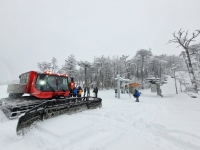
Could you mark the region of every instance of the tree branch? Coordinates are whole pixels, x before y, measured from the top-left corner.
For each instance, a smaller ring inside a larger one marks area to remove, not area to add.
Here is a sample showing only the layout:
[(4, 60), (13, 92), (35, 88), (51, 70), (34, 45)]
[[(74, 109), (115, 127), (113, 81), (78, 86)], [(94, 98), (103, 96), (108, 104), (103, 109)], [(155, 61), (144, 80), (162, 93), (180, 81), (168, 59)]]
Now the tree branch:
[(197, 37), (200, 33), (200, 30), (194, 30), (197, 31), (196, 35), (194, 31), (193, 34), (193, 35), (186, 43), (187, 48), (192, 40), (193, 42), (193, 39)]

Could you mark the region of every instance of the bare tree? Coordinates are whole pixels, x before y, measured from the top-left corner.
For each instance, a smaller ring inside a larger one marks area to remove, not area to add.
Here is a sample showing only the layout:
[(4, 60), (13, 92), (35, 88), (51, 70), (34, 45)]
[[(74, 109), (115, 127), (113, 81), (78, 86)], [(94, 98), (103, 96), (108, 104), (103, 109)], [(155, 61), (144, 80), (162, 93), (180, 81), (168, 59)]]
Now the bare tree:
[(41, 62), (43, 63), (38, 63), (38, 68), (43, 72), (47, 70), (50, 70), (51, 66), (51, 63), (45, 62)]
[(51, 70), (52, 68), (52, 72), (56, 72), (59, 68), (57, 65), (57, 60), (54, 56), (51, 61), (51, 63), (46, 62), (38, 63), (38, 68), (43, 72), (47, 70)]
[(87, 89), (88, 85), (88, 81), (87, 83), (88, 77), (87, 78), (88, 74), (87, 76), (87, 70), (91, 67), (91, 63), (90, 63), (87, 61), (82, 61), (78, 62), (78, 64), (79, 66), (84, 68), (85, 70), (85, 85)]
[(60, 68), (57, 66), (57, 60), (54, 56), (51, 61), (52, 61), (51, 65), (52, 63), (52, 67), (50, 68), (52, 68), (52, 72), (58, 72), (56, 71)]
[(173, 33), (174, 39), (170, 40), (169, 39), (169, 43), (177, 43), (180, 45), (177, 47), (181, 46), (185, 51), (188, 64), (189, 71), (190, 77), (193, 87), (196, 93), (197, 91), (198, 93), (197, 88), (197, 83), (194, 73), (193, 67), (191, 61), (191, 59), (189, 51), (189, 47), (191, 42), (194, 41), (195, 38), (200, 34), (200, 30), (196, 30), (196, 32), (193, 32), (192, 37), (188, 38), (188, 30), (187, 32), (183, 31), (181, 31), (181, 28), (178, 33), (175, 32)]

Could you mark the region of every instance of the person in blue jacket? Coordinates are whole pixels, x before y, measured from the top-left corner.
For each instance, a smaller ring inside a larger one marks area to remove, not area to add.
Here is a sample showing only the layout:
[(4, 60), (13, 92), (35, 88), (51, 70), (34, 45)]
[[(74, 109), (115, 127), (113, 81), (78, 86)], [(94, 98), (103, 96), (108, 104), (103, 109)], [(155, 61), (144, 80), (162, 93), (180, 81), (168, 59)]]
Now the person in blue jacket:
[(73, 92), (73, 97), (77, 97), (78, 91), (76, 87), (74, 87)]
[(134, 95), (132, 95), (136, 98), (136, 102), (140, 102), (139, 101), (140, 94), (139, 91), (135, 89)]

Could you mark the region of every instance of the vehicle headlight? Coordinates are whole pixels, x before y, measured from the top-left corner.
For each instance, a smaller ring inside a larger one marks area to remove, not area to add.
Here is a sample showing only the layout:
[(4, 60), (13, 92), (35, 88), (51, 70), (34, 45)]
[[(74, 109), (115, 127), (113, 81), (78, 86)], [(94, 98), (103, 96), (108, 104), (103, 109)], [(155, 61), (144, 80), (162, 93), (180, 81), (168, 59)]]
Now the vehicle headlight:
[(45, 83), (45, 81), (40, 81), (40, 85), (44, 85)]

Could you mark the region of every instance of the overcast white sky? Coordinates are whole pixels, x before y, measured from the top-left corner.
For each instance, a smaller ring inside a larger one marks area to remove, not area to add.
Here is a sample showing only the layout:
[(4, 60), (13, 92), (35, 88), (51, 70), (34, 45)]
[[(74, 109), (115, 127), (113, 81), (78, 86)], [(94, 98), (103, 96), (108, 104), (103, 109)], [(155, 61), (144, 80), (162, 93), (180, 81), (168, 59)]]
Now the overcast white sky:
[[(77, 61), (86, 60), (92, 62), (95, 56), (130, 55), (130, 58), (133, 57), (138, 49), (147, 49), (151, 48), (154, 55), (167, 54), (180, 54), (182, 48), (176, 48), (177, 44), (170, 44), (164, 45), (171, 39), (173, 39), (172, 33), (181, 29), (188, 30), (192, 33), (195, 29), (200, 29), (200, 0), (113, 0), (0, 0), (0, 82), (12, 79), (17, 79), (19, 74), (32, 70), (38, 70), (37, 65), (38, 62), (51, 61), (52, 57), (57, 57), (59, 68), (63, 65), (66, 58), (71, 54), (75, 54)], [(196, 43), (200, 43), (200, 37), (198, 37)]]

